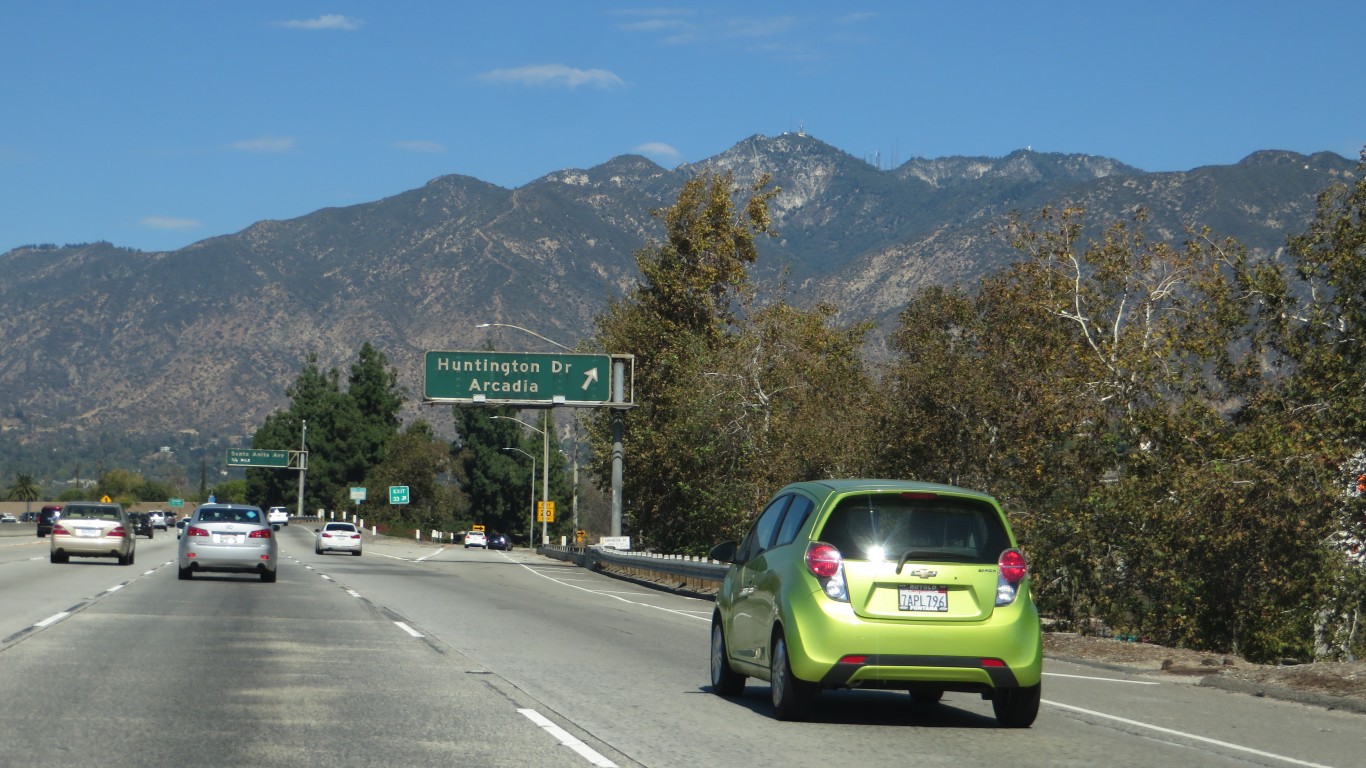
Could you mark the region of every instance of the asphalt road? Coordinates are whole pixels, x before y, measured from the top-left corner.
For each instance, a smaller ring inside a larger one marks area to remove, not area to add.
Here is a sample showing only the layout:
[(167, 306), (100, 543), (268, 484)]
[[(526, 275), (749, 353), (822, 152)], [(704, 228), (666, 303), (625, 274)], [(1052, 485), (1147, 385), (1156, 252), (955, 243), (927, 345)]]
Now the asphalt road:
[(500, 553), (390, 540), (368, 544), (364, 556), (313, 554), (311, 528), (297, 523), (281, 532), (283, 560), (278, 583), (227, 574), (176, 580), (173, 533), (139, 540), (136, 564), (122, 568), (109, 559), (49, 564), (46, 540), (0, 536), (0, 767), (93, 764), (120, 766), (589, 766), (1107, 766), (1358, 766), (1366, 755), (1366, 721), (1363, 716), (1070, 664), (1047, 661), (1043, 708), (1034, 728), (1000, 730), (986, 701), (951, 692), (940, 707), (918, 708), (897, 692), (835, 692), (822, 695), (809, 723), (782, 723), (770, 717), (766, 685), (752, 682), (741, 700), (721, 699), (707, 690), (708, 602), (639, 587), (523, 551)]

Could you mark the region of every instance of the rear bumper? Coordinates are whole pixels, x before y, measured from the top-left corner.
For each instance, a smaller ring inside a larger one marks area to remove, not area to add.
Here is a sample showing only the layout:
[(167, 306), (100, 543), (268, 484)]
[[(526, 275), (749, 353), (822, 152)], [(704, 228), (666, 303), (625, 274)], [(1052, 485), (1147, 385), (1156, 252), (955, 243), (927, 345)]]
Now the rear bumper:
[(275, 571), (277, 555), (267, 546), (255, 547), (199, 545), (185, 548), (178, 557), (178, 564), (181, 569), (189, 569), (199, 571), (247, 572)]
[(1040, 618), (1033, 603), (1026, 597), (1007, 607), (996, 608), (990, 618), (980, 621), (914, 621), (878, 620), (857, 617), (847, 603), (837, 603), (816, 592), (798, 614), (812, 616), (812, 620), (788, 619), (787, 639), (793, 673), (801, 679), (820, 682), (823, 687), (880, 687), (899, 688), (938, 687), (962, 690), (982, 690), (1035, 686), (1041, 681), (1043, 656)]
[(51, 552), (70, 556), (89, 557), (125, 557), (133, 551), (131, 540), (104, 537), (90, 538), (67, 536), (51, 536), (50, 541)]

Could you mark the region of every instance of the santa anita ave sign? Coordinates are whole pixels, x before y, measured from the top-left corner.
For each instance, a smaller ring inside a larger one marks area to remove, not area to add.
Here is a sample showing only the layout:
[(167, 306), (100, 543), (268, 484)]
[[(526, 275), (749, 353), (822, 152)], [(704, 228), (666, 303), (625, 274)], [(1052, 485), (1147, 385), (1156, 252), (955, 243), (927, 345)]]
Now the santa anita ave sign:
[(612, 356), (604, 354), (570, 354), (508, 353), (485, 351), (428, 351), (426, 355), (424, 369), (424, 399), (436, 402), (548, 405), (605, 405), (611, 400)]

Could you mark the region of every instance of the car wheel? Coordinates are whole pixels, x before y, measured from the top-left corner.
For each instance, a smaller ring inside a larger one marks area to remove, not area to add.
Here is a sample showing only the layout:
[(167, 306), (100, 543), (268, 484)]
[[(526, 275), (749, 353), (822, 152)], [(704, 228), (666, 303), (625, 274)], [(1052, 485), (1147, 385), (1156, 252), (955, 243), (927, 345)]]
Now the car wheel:
[(260, 575), (262, 582), (269, 583), (275, 583), (277, 580), (277, 575), (276, 571), (262, 571)]
[(193, 570), (194, 569), (186, 567), (187, 568), (178, 568), (178, 579), (183, 580), (192, 580)]
[(712, 692), (721, 696), (731, 697), (743, 694), (747, 677), (734, 671), (729, 662), (728, 653), (722, 624), (718, 617), (714, 617), (712, 625), (710, 663)]
[(912, 690), (910, 693), (913, 703), (921, 706), (931, 706), (939, 703), (943, 697), (944, 691), (937, 689), (928, 689), (924, 690)]
[(361, 550), (356, 550), (351, 553), (355, 556), (361, 556), (362, 553)]
[(1041, 684), (1025, 688), (998, 688), (992, 700), (993, 710), (999, 724), (1005, 727), (1018, 728), (1029, 727), (1035, 720), (1039, 709), (1041, 694)]
[(315, 547), (315, 554), (319, 555), (323, 555), (323, 550), (319, 547)]
[(783, 635), (779, 633), (774, 639), (771, 660), (770, 691), (776, 717), (780, 720), (801, 720), (808, 710), (817, 690), (815, 684), (798, 679), (792, 672), (788, 653), (788, 646)]
[(64, 554), (54, 552), (50, 554), (50, 562), (56, 564), (63, 564), (69, 562), (69, 556)]

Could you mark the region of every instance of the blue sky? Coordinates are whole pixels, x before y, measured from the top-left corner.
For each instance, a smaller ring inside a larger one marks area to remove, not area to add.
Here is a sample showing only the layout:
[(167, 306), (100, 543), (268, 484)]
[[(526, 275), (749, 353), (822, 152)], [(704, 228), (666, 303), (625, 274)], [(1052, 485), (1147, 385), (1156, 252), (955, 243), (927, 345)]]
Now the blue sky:
[(692, 2), (667, 5), (609, 2), (124, 1), (6, 0), (0, 6), (0, 253), (24, 244), (96, 242), (163, 251), (274, 219), (385, 198), (447, 174), (463, 174), (513, 188), (560, 169), (590, 167), (635, 152), (668, 167), (717, 155), (749, 136), (799, 130), (885, 168), (913, 157), (1000, 156), (1017, 149), (1105, 155), (1153, 172), (1234, 163), (1255, 150), (1333, 151), (1355, 160), (1366, 141), (1366, 68), (1361, 57), (1366, 4), (1359, 0), (1215, 3), (1186, 0), (1141, 2)]

